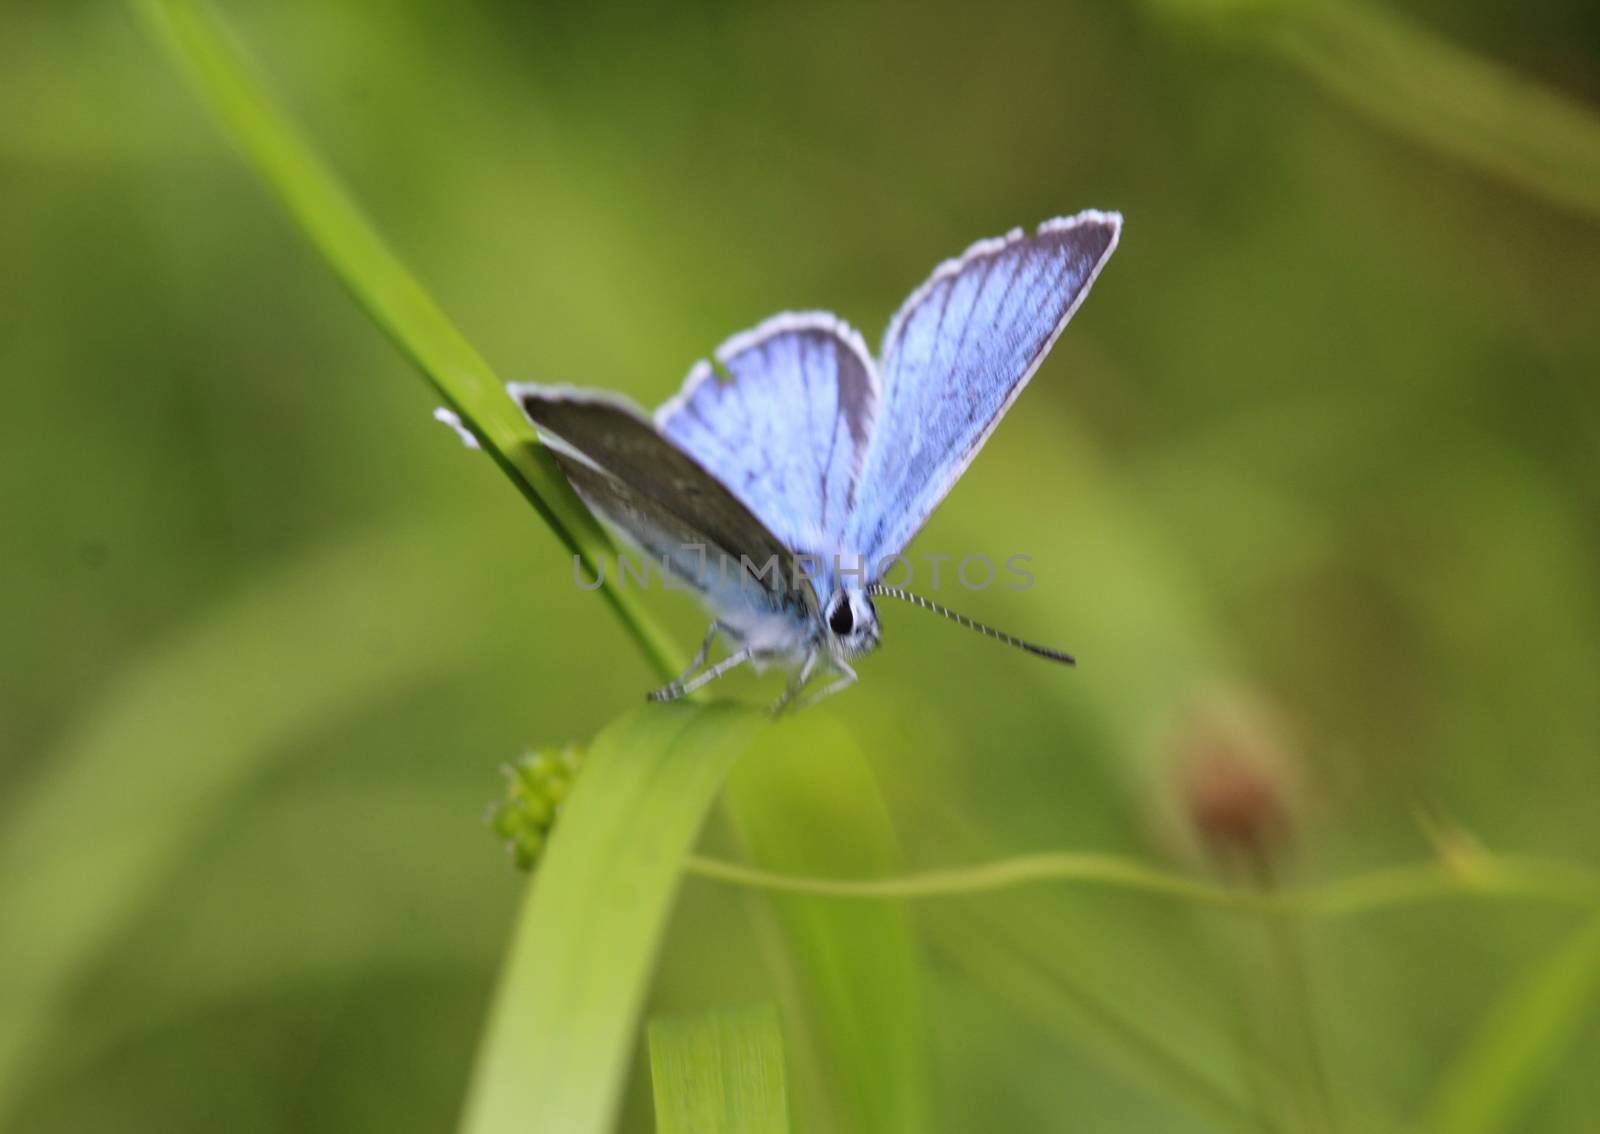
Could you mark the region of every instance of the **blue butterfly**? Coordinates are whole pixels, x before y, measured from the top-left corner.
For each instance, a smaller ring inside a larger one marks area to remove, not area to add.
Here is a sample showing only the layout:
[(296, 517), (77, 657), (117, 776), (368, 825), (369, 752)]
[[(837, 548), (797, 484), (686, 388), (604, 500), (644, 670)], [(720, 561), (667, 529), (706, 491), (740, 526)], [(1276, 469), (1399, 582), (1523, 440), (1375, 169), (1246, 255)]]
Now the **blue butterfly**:
[[(585, 503), (697, 592), (714, 619), (692, 663), (679, 679), (649, 695), (656, 700), (676, 699), (743, 664), (787, 667), (790, 681), (774, 711), (814, 703), (857, 680), (852, 661), (880, 644), (874, 596), (901, 598), (1046, 658), (1071, 664), (1071, 656), (1013, 638), (881, 581), (881, 576), (956, 482), (1044, 359), (1117, 245), (1122, 221), (1118, 213), (1087, 211), (978, 243), (934, 271), (892, 318), (876, 364), (858, 333), (830, 313), (783, 313), (731, 339), (692, 368), (681, 391), (650, 418), (624, 399), (603, 392), (523, 384), (508, 387)], [(728, 656), (705, 666), (719, 632), (733, 643)], [(832, 679), (811, 697), (800, 699), (814, 676)]]

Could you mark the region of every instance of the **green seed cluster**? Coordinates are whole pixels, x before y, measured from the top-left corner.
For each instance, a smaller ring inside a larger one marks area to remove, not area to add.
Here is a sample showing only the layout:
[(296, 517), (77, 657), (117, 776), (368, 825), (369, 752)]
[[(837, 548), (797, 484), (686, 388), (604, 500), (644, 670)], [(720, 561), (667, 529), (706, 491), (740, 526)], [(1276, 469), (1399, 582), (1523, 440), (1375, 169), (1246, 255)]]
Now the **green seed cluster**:
[(547, 840), (581, 765), (583, 753), (575, 744), (559, 750), (542, 750), (526, 753), (512, 764), (501, 767), (506, 779), (506, 798), (491, 806), (489, 820), (492, 830), (503, 843), (519, 870), (531, 871), (540, 858)]

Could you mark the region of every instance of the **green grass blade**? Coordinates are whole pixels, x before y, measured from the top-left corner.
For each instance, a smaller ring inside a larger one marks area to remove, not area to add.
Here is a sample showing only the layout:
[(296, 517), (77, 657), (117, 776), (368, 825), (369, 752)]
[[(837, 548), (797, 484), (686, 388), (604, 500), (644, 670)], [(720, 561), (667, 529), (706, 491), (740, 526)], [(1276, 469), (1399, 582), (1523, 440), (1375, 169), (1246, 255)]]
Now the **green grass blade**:
[(776, 1009), (769, 1005), (722, 1009), (694, 1017), (663, 1018), (652, 1021), (648, 1032), (657, 1134), (786, 1134), (790, 1128), (783, 1042)]
[[(570, 551), (582, 557), (592, 579), (596, 561), (611, 550), (608, 537), (578, 499), (490, 367), (385, 242), (337, 180), (293, 130), (212, 15), (193, 0), (132, 0), (135, 10), (164, 46), (231, 138), (330, 267), (373, 320), (421, 370), (439, 394), (471, 428), (487, 452), (512, 480)], [(669, 677), (677, 672), (674, 650), (629, 595), (607, 580), (601, 590), (660, 674)]]
[(1520, 1108), (1535, 1097), (1541, 1085), (1570, 1048), (1600, 1002), (1600, 918), (1589, 923), (1515, 985), (1491, 1013), (1437, 1091), (1425, 1129), (1437, 1134), (1483, 1134), (1516, 1128)]
[(726, 705), (680, 705), (643, 707), (607, 727), (595, 740), (526, 896), (477, 1063), (461, 1129), (472, 1134), (543, 1130), (574, 1134), (600, 1134), (610, 1127), (634, 1047), (636, 1023), (686, 856), (730, 766), (768, 719), (759, 713)]
[[(783, 987), (800, 991), (797, 1002), (785, 1001), (785, 1011), (796, 1014), (790, 1034), (810, 1036), (830, 1117), (809, 1123), (817, 1128), (875, 1134), (921, 1134), (931, 1127), (921, 960), (907, 910), (894, 903), (847, 903), (801, 895), (772, 895), (793, 980)], [(725, 798), (732, 826), (749, 859), (770, 870), (880, 876), (896, 869), (899, 857), (888, 813), (870, 768), (851, 738), (830, 716), (813, 714), (789, 721), (756, 758), (744, 761), (730, 778)]]

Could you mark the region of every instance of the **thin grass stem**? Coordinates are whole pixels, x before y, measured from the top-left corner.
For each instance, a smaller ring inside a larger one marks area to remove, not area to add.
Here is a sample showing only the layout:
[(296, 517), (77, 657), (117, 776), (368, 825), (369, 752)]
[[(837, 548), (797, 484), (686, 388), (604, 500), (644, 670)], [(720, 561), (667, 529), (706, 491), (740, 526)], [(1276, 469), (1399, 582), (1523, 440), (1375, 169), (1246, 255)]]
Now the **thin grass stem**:
[(1428, 901), (1455, 899), (1487, 899), (1537, 901), (1582, 908), (1600, 905), (1600, 880), (1568, 864), (1479, 853), (1469, 869), (1459, 863), (1427, 862), (1384, 869), (1328, 883), (1266, 893), (1216, 885), (1120, 856), (1083, 852), (1060, 852), (1023, 855), (981, 864), (874, 879), (833, 879), (776, 873), (725, 860), (696, 855), (688, 858), (688, 870), (702, 878), (739, 886), (832, 898), (889, 900), (966, 897), (1030, 884), (1073, 883), (1119, 889), (1224, 910), (1267, 915), (1294, 914), (1317, 920), (1335, 920)]

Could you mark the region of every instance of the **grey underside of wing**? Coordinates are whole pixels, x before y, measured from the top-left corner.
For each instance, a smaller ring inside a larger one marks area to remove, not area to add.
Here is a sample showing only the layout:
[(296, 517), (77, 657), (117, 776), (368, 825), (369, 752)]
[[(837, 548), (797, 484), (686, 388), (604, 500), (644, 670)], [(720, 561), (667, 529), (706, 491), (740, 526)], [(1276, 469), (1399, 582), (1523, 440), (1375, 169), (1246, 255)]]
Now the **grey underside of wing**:
[(1091, 212), (1047, 223), (1031, 235), (1020, 232), (974, 245), (966, 254), (941, 266), (901, 309), (889, 326), (882, 352), (883, 402), (868, 450), (847, 541), (874, 563), (901, 551), (961, 475), (1063, 329), (1116, 244), (1121, 218), (1115, 214)]
[(813, 312), (778, 316), (726, 342), (715, 354), (731, 380), (723, 380), (703, 361), (692, 370), (681, 393), (657, 412), (660, 430), (716, 476), (788, 547), (828, 559), (839, 550), (878, 406), (878, 376), (858, 334), (830, 314)]
[[(561, 443), (550, 449), (574, 488), (590, 507), (629, 537), (656, 561), (696, 588), (717, 609), (814, 611), (816, 601), (809, 585), (794, 573), (791, 554), (748, 510), (694, 460), (674, 447), (632, 408), (609, 399), (524, 387), (518, 391), (519, 402), (534, 424)], [(774, 561), (778, 570), (765, 570)]]

